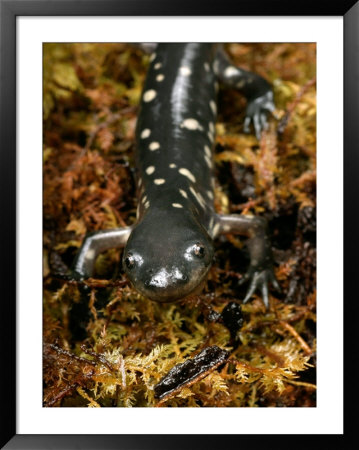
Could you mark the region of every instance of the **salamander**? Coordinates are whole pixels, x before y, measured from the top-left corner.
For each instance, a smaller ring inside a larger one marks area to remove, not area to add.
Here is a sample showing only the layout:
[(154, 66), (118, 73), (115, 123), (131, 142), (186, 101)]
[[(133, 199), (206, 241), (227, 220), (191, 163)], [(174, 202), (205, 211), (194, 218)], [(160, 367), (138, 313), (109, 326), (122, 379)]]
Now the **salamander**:
[(217, 81), (238, 89), (248, 98), (244, 129), (248, 132), (252, 123), (258, 139), (267, 125), (268, 114), (274, 111), (273, 93), (269, 83), (258, 75), (236, 67), (231, 64), (221, 45), (202, 43), (161, 44), (155, 45), (143, 90), (136, 128), (136, 155), (138, 197), (137, 220), (135, 225), (117, 229), (99, 231), (91, 233), (86, 236), (74, 262), (72, 272), (75, 279), (85, 279), (92, 275), (96, 258), (99, 253), (114, 247), (123, 248), (123, 264), (124, 270), (136, 289), (147, 298), (160, 302), (169, 302), (181, 299), (199, 290), (211, 266), (214, 254), (213, 241), (222, 233), (236, 233), (248, 236), (250, 267), (240, 282), (249, 281), (249, 287), (243, 302), (246, 303), (257, 289), (261, 290), (263, 302), (268, 307), (268, 282), (280, 289), (274, 274), (266, 221), (262, 218), (245, 215), (218, 215), (214, 208), (213, 150), (215, 134)]

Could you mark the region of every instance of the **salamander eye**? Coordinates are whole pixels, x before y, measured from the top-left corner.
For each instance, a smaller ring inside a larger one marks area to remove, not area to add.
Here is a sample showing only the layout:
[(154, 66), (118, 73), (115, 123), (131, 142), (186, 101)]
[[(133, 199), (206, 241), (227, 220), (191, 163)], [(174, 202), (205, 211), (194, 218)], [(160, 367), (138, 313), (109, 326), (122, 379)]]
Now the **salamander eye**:
[(128, 253), (124, 261), (128, 269), (133, 269), (135, 265), (135, 260), (134, 256), (130, 253)]
[(199, 258), (203, 258), (205, 254), (205, 247), (201, 244), (198, 243), (193, 246), (193, 253)]

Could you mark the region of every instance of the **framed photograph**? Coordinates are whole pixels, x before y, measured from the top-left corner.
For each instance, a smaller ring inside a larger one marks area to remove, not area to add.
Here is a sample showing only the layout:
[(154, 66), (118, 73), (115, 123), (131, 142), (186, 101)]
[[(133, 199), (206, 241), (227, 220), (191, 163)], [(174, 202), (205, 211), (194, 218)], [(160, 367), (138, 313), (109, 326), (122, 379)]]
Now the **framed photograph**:
[[(1, 444), (6, 448), (173, 448), (274, 442), (279, 446), (295, 435), (304, 446), (313, 438), (341, 440), (352, 430), (353, 418), (344, 417), (344, 355), (344, 330), (352, 340), (352, 318), (355, 301), (344, 308), (344, 282), (348, 292), (355, 277), (352, 260), (357, 224), (350, 195), (354, 188), (358, 108), (358, 5), (353, 1), (331, 7), (304, 3), (297, 11), (283, 2), (270, 9), (261, 2), (243, 6), (202, 7), (184, 2), (171, 4), (171, 11), (163, 1), (18, 2), (1, 0), (1, 162), (4, 206), (3, 253), (9, 256), (3, 267), (4, 308), (3, 349), (4, 419)], [(352, 238), (342, 246), (345, 230)], [(344, 205), (348, 216), (343, 229)], [(344, 273), (343, 249), (348, 263)]]

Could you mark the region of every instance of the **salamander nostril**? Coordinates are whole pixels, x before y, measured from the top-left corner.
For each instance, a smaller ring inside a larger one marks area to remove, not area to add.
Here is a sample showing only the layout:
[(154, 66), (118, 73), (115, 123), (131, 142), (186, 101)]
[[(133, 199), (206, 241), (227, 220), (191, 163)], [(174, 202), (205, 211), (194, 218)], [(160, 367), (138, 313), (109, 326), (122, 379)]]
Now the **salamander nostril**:
[(184, 282), (188, 281), (188, 276), (187, 276), (184, 274), (182, 274), (181, 278), (180, 276), (181, 281), (185, 281)]

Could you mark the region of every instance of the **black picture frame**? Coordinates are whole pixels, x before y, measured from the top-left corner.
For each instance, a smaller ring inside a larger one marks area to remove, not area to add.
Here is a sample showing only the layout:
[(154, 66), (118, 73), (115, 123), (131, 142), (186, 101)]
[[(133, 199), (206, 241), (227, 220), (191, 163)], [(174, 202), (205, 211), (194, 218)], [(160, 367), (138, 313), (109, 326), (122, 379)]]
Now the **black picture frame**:
[[(355, 291), (357, 272), (358, 236), (359, 224), (356, 197), (358, 185), (359, 154), (358, 150), (359, 134), (359, 5), (356, 0), (348, 0), (332, 3), (322, 1), (304, 0), (297, 2), (258, 0), (207, 2), (203, 3), (186, 0), (54, 0), (0, 0), (0, 40), (1, 62), (0, 71), (0, 183), (2, 220), (0, 226), (2, 306), (1, 311), (1, 377), (2, 395), (1, 448), (12, 449), (39, 449), (76, 448), (91, 449), (104, 448), (136, 449), (229, 448), (249, 445), (270, 448), (298, 447), (317, 448), (326, 438), (331, 447), (350, 448), (354, 432), (356, 414), (347, 412), (354, 398), (354, 363), (357, 353), (352, 343), (357, 342), (354, 323), (358, 315)], [(345, 387), (344, 398), (345, 412), (344, 435), (286, 435), (283, 429), (283, 435), (78, 435), (16, 435), (16, 204), (16, 16), (105, 16), (109, 15), (131, 16), (286, 16), (343, 16), (344, 22), (344, 234), (344, 282), (346, 298), (344, 312), (345, 328)]]

